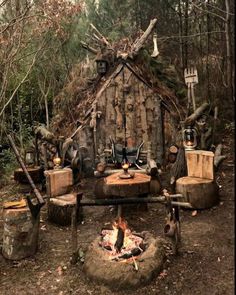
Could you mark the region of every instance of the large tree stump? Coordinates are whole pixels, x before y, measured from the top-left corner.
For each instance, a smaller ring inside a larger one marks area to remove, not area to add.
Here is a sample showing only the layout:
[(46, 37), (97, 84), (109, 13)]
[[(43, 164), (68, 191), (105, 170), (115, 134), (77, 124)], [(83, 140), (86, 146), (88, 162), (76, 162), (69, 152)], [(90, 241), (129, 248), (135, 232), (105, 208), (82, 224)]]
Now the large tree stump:
[[(43, 170), (42, 167), (37, 166), (35, 167), (27, 167), (27, 170), (31, 177), (35, 184), (36, 183), (41, 183), (44, 178)], [(25, 173), (22, 168), (19, 168), (14, 171), (14, 180), (24, 184), (29, 184), (29, 182), (27, 176), (26, 177)]]
[(3, 221), (4, 225), (3, 238), (2, 253), (5, 258), (12, 260), (19, 260), (33, 255), (36, 253), (38, 246), (39, 222), (40, 217), (38, 216), (36, 219), (32, 218), (30, 211), (27, 207), (16, 209), (3, 209)]
[(192, 206), (193, 208), (198, 209), (204, 209), (209, 208), (213, 206), (217, 203), (218, 199), (218, 191), (217, 186), (214, 181), (215, 180), (193, 177), (188, 176), (186, 177), (179, 178), (176, 182), (176, 193), (178, 193), (182, 194), (184, 198), (180, 200), (184, 202), (189, 202)]
[[(74, 194), (66, 194), (66, 195), (50, 198), (48, 202), (48, 220), (56, 224), (64, 226), (67, 226), (71, 224), (71, 218), (72, 212), (76, 202), (76, 195)], [(82, 219), (82, 207), (79, 207), (77, 217), (78, 215), (78, 220)]]
[[(104, 180), (104, 194), (108, 197), (132, 197), (136, 196), (141, 197), (147, 197), (148, 193), (150, 193), (150, 185), (151, 177), (145, 174), (143, 174), (135, 172), (134, 176), (133, 178), (123, 179), (119, 177), (122, 172), (120, 173), (115, 173), (106, 177)], [(136, 206), (132, 205), (132, 211), (136, 207), (137, 210), (141, 211), (145, 211), (148, 209), (147, 204), (137, 204)], [(130, 208), (123, 205), (121, 210), (121, 206), (118, 206), (118, 216), (120, 216), (122, 211), (126, 211), (124, 210), (130, 211)]]
[(104, 191), (107, 196), (126, 197), (130, 197), (142, 195), (147, 194), (150, 192), (150, 183), (151, 177), (147, 175), (139, 173), (135, 173), (134, 177), (132, 178), (126, 179), (122, 179), (119, 177), (120, 173), (115, 173), (105, 178), (104, 183)]

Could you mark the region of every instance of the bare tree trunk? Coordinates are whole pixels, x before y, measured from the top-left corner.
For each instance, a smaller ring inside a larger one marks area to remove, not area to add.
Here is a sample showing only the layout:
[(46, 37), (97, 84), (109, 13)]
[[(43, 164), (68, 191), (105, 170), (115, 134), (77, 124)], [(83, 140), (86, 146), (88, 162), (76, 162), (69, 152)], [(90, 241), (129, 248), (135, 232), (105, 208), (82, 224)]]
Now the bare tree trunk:
[[(207, 54), (206, 67), (207, 83), (207, 97), (209, 101), (210, 98), (210, 74), (209, 63), (210, 47), (210, 34), (208, 33), (207, 36)], [(210, 15), (208, 11), (207, 16), (207, 33), (208, 31), (209, 33), (211, 29), (210, 26)], [(207, 0), (207, 4), (210, 4), (210, 0)]]
[(179, 43), (180, 51), (180, 62), (182, 70), (184, 70), (184, 58), (183, 41), (183, 37), (182, 39), (183, 33), (183, 23), (182, 16), (181, 1), (179, 0), (178, 8), (179, 22), (179, 41), (180, 45)]
[(226, 15), (225, 28), (226, 46), (226, 62), (227, 80), (227, 92), (228, 96), (234, 100), (233, 93), (233, 83), (231, 59), (231, 40), (230, 27), (230, 23), (231, 19), (230, 14), (229, 0), (225, 0)]
[(185, 7), (185, 14), (184, 18), (185, 24), (185, 35), (186, 37), (184, 45), (184, 57), (185, 55), (184, 63), (184, 67), (185, 69), (188, 65), (188, 38), (187, 40), (188, 32), (188, 16), (189, 4), (189, 0), (186, 0)]

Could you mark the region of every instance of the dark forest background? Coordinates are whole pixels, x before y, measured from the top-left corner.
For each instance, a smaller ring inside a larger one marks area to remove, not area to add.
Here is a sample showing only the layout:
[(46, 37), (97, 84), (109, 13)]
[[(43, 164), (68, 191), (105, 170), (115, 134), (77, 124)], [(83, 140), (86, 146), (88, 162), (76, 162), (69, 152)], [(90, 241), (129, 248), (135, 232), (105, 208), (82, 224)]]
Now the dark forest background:
[[(113, 43), (124, 37), (134, 41), (138, 34), (146, 29), (151, 19), (158, 18), (156, 29), (160, 58), (177, 71), (180, 80), (183, 84), (183, 94), (186, 90), (183, 72), (186, 67), (197, 66), (199, 81), (195, 88), (197, 102), (208, 101), (212, 106), (219, 105), (219, 118), (222, 123), (222, 128), (233, 128), (235, 92), (234, 88), (235, 64), (234, 48), (235, 44), (234, 26), (235, 14), (235, 0), (207, 0), (203, 1), (187, 0), (93, 0), (0, 0), (0, 143), (3, 147), (6, 141), (4, 130), (17, 134), (18, 146), (23, 149), (32, 135), (32, 128), (33, 122), (40, 122), (48, 126), (53, 115), (53, 99), (71, 78), (71, 73), (76, 64), (82, 61), (85, 65), (91, 63), (91, 58), (88, 52), (82, 48), (81, 41), (92, 42), (90, 33), (91, 23), (107, 38)], [(5, 162), (0, 162), (1, 167), (11, 160), (11, 156), (5, 153)], [(152, 38), (147, 45), (150, 55), (153, 49)]]

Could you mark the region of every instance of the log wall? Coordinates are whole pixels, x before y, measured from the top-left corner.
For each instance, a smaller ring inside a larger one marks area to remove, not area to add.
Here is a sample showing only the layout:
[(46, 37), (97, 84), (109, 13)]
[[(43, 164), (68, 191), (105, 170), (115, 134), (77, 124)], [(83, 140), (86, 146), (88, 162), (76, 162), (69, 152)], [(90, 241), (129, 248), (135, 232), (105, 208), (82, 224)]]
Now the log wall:
[[(100, 112), (100, 116), (96, 120), (96, 134), (89, 137), (84, 128), (77, 137), (80, 144), (90, 148), (90, 153), (95, 141), (97, 150), (104, 148), (110, 148), (110, 142), (109, 137), (113, 138), (115, 142), (124, 145), (125, 137), (128, 146), (137, 146), (144, 140), (143, 150), (147, 150), (148, 144), (151, 143), (151, 157), (162, 165), (165, 151), (164, 145), (168, 143), (164, 141), (167, 135), (163, 135), (169, 130), (170, 136), (174, 133), (171, 125), (164, 131), (165, 124), (163, 122), (164, 118), (160, 98), (154, 93), (152, 89), (143, 82), (128, 68), (125, 65), (116, 77), (115, 77), (97, 99), (95, 103), (96, 112)], [(174, 138), (169, 138), (167, 142), (174, 142)], [(170, 121), (168, 115), (164, 121)], [(94, 160), (95, 151), (91, 157)], [(126, 118), (124, 123), (124, 113)]]

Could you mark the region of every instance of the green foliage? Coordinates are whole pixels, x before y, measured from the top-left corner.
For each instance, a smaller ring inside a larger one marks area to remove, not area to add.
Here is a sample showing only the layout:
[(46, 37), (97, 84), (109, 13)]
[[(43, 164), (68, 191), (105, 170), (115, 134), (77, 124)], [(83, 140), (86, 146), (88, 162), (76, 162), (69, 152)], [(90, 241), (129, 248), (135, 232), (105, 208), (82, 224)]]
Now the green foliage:
[(9, 183), (10, 179), (11, 176), (14, 170), (17, 166), (17, 162), (13, 153), (9, 148), (8, 150), (4, 150), (1, 156), (0, 157), (0, 187)]

